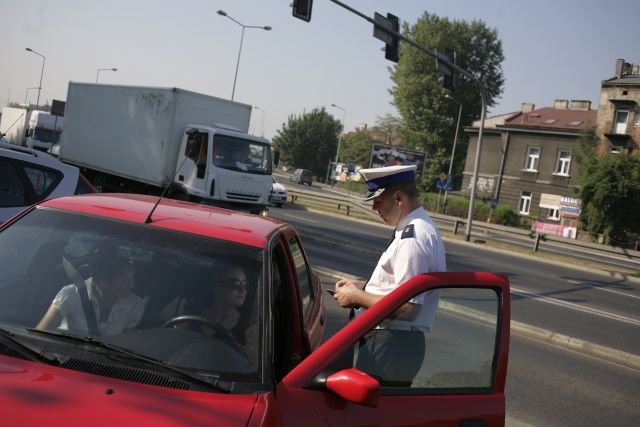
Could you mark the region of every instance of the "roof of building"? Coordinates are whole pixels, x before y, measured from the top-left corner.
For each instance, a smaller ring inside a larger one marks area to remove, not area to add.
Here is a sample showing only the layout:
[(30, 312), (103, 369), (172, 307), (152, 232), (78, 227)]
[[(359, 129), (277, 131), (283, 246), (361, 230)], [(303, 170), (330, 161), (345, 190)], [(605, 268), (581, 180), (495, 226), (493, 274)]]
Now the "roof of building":
[(625, 85), (635, 85), (640, 86), (640, 75), (634, 74), (636, 75), (626, 75), (619, 78), (615, 77), (602, 81), (602, 86)]
[(590, 127), (595, 126), (597, 117), (597, 110), (587, 110), (561, 109), (549, 107), (545, 107), (525, 113), (519, 113), (509, 119), (502, 125), (497, 125), (500, 127), (559, 130), (572, 131), (579, 132)]
[[(504, 114), (494, 116), (486, 118), (484, 128), (487, 129), (496, 129), (496, 125), (504, 125), (505, 121), (511, 118), (520, 113), (521, 112), (515, 111), (517, 112), (512, 112)], [(479, 128), (480, 124), (480, 120), (475, 120), (472, 125), (473, 128)]]

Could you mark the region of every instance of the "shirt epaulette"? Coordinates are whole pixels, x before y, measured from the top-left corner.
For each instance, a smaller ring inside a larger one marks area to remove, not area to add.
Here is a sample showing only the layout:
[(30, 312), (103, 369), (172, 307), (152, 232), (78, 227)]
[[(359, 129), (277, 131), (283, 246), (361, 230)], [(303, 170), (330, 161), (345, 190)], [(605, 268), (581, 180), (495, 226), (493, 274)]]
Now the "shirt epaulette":
[(401, 235), (401, 239), (410, 238), (414, 238), (415, 236), (414, 228), (414, 224), (410, 224), (404, 227)]

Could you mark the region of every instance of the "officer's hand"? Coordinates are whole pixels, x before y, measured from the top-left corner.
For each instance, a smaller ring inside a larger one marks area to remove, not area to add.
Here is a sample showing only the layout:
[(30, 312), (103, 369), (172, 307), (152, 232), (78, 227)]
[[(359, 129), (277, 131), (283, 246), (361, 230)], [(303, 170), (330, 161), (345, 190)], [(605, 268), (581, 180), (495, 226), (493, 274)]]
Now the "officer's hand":
[(339, 286), (336, 283), (336, 291), (333, 296), (340, 306), (347, 308), (350, 308), (358, 305), (357, 303), (358, 297), (363, 291), (357, 286), (352, 283), (348, 283)]
[(336, 282), (335, 287), (336, 292), (340, 287), (341, 287), (349, 285), (357, 287), (358, 289), (362, 289), (363, 288), (365, 283), (364, 281), (349, 279), (343, 278)]

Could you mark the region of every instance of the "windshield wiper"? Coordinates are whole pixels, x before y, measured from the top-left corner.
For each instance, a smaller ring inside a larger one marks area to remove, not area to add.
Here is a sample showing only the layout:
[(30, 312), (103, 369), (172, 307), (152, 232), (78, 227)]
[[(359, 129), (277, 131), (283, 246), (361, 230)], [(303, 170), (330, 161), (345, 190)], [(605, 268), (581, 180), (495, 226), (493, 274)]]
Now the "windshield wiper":
[(166, 361), (159, 360), (114, 344), (103, 341), (90, 336), (81, 336), (39, 329), (27, 328), (28, 331), (53, 337), (65, 339), (95, 346), (99, 348), (106, 349), (134, 360), (139, 361), (158, 367), (167, 372), (170, 372), (219, 392), (229, 393), (232, 387), (224, 387), (220, 382), (218, 378), (214, 378), (213, 381), (209, 381), (198, 375), (181, 368), (170, 365)]
[(46, 355), (44, 348), (33, 347), (22, 342), (21, 340), (17, 339), (14, 333), (4, 328), (0, 328), (0, 336), (10, 348), (34, 361), (40, 362), (51, 365), (59, 365), (60, 361), (57, 358)]

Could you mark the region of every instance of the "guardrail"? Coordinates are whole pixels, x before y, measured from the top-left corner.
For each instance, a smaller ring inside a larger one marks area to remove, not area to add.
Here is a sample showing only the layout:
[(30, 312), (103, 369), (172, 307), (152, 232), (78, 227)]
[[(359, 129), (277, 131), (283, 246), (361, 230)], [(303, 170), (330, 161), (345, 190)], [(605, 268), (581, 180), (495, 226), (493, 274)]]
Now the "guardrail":
[[(566, 250), (587, 255), (596, 255), (612, 261), (623, 261), (640, 268), (640, 251), (620, 248), (540, 233), (532, 231), (482, 222), (474, 221), (472, 232), (473, 239), (491, 239), (498, 240), (502, 238), (518, 243), (523, 246), (530, 246), (532, 251), (536, 252), (542, 249)], [(352, 216), (356, 211), (360, 217), (365, 216), (381, 223), (379, 216), (371, 210), (371, 202), (367, 203), (361, 201), (360, 197), (336, 194), (332, 195), (311, 191), (288, 188), (290, 203), (295, 204), (299, 198), (306, 198), (318, 205), (322, 205), (330, 210), (336, 209), (348, 216)], [(448, 231), (455, 235), (466, 227), (466, 221), (460, 218), (430, 212), (429, 214), (441, 229)]]

